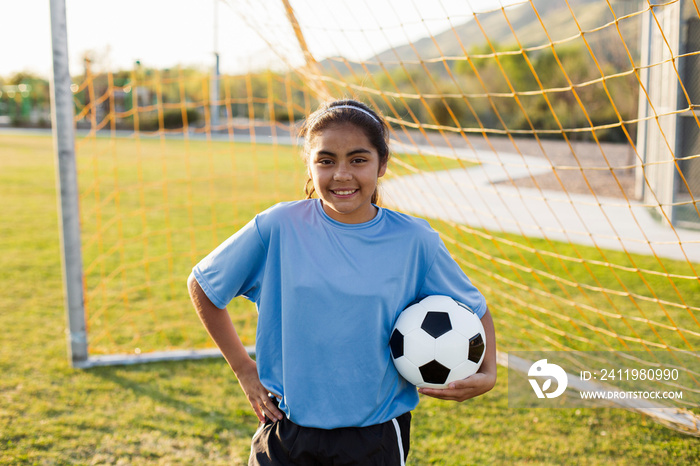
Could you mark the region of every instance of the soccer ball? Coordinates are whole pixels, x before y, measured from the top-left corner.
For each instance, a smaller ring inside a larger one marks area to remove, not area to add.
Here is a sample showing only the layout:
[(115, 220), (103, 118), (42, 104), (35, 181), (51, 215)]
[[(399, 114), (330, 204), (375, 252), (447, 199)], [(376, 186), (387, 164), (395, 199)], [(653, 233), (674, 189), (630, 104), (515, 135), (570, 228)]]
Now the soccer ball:
[(432, 388), (446, 388), (450, 382), (463, 379), (475, 373), (479, 368), (483, 360), (485, 347), (485, 333), (479, 317), (465, 305), (447, 296), (433, 295), (409, 306), (399, 315), (390, 339), (390, 348), (393, 361), (399, 373), (409, 382), (419, 387)]

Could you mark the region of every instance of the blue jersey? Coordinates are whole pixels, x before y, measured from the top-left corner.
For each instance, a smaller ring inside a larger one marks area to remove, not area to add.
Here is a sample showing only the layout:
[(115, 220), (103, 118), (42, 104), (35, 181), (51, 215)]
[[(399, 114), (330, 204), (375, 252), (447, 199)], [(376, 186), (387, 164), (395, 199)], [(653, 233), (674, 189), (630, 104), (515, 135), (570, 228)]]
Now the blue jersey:
[(242, 295), (256, 303), (258, 311), (256, 342), (257, 367), (262, 384), (272, 392), (282, 395), (280, 407), (292, 422), (308, 427), (331, 428), (380, 424), (413, 409), (419, 403), (416, 388), (400, 377), (391, 360), (389, 345), (390, 335), (399, 313), (414, 300), (433, 294), (448, 295), (468, 305), (481, 317), (486, 311), (485, 300), (452, 258), (436, 232), (423, 220), (382, 208), (371, 221), (360, 224), (347, 224), (335, 221), (324, 212), (320, 201), (316, 199), (278, 204), (259, 215), (195, 266), (192, 272), (213, 304), (222, 309), (235, 297)]

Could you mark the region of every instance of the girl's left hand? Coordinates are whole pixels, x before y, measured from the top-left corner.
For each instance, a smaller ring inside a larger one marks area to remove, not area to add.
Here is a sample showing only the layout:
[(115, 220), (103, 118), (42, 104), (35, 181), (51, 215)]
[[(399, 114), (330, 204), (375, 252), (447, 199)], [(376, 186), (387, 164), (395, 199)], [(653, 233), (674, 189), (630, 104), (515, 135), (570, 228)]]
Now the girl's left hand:
[(422, 394), (436, 398), (461, 402), (485, 393), (494, 387), (497, 379), (497, 357), (496, 348), (495, 331), (492, 318), (489, 310), (487, 309), (481, 320), (485, 333), (487, 345), (486, 346), (486, 353), (478, 372), (464, 379), (453, 382), (449, 384), (448, 388), (442, 389), (436, 389), (422, 388), (417, 391)]
[(417, 391), (422, 394), (436, 398), (446, 400), (451, 400), (461, 402), (480, 395), (490, 390), (494, 387), (496, 380), (496, 376), (486, 373), (478, 372), (464, 379), (456, 381), (449, 384), (448, 388), (443, 389), (421, 388)]

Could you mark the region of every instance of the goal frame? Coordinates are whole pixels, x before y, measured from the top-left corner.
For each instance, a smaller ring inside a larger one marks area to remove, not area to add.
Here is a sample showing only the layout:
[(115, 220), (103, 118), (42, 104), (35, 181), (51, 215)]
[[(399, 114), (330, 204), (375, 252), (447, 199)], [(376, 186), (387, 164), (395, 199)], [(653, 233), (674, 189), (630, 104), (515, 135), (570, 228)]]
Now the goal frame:
[[(66, 0), (50, 0), (53, 73), (51, 81), (52, 127), (57, 170), (56, 178), (58, 197), (60, 247), (67, 330), (68, 359), (73, 367), (82, 369), (99, 366), (125, 365), (178, 360), (192, 360), (221, 357), (221, 351), (216, 348), (149, 352), (141, 354), (118, 354), (94, 356), (89, 355), (88, 336), (85, 311), (85, 280), (82, 261), (79, 198), (75, 144), (75, 118), (67, 39)], [(689, 417), (671, 408), (664, 408), (646, 403), (623, 407), (662, 419), (666, 423), (690, 429), (696, 429), (696, 417)], [(639, 120), (643, 123), (638, 142), (644, 157), (638, 169), (649, 163), (646, 154), (650, 143), (648, 135), (648, 110), (645, 106)], [(305, 48), (304, 41), (288, 2), (283, 0), (301, 47)], [(511, 359), (511, 368), (524, 373), (531, 366), (531, 361)], [(508, 353), (498, 351), (498, 363), (508, 368)], [(307, 68), (314, 70), (315, 66), (312, 55), (306, 53)], [(677, 89), (671, 89), (669, 100), (673, 103), (677, 98)], [(645, 75), (644, 82), (649, 84), (648, 63), (644, 62)], [(250, 346), (245, 348), (251, 356), (255, 354), (254, 347)], [(218, 56), (214, 83), (218, 79)], [(218, 95), (212, 94), (211, 101), (218, 102)], [(604, 386), (597, 384), (594, 390), (605, 390)], [(323, 94), (322, 85), (318, 84), (317, 93)], [(649, 41), (649, 31), (642, 41)], [(219, 115), (214, 106), (212, 114)], [(644, 185), (638, 185), (639, 191), (643, 190)], [(648, 50), (644, 59), (649, 60)], [(648, 16), (645, 24), (650, 25)]]
[[(68, 358), (73, 368), (83, 369), (98, 366), (137, 364), (151, 362), (222, 357), (217, 348), (152, 352), (141, 354), (122, 354), (89, 356), (88, 339), (85, 311), (84, 280), (82, 258), (79, 201), (75, 140), (74, 108), (67, 39), (66, 0), (50, 0), (50, 12), (53, 70), (51, 84), (51, 108), (52, 128), (57, 171), (58, 214), (64, 303), (66, 313)], [(250, 355), (254, 354), (254, 347), (250, 346), (245, 348)]]

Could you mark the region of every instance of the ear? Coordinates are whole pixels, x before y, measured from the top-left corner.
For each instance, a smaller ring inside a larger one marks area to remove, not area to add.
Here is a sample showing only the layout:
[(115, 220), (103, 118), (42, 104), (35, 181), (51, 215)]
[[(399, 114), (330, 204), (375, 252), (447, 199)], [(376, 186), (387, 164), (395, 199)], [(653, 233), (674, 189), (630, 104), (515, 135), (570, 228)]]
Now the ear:
[(388, 160), (381, 165), (380, 165), (378, 174), (378, 178), (384, 176), (387, 170), (388, 166)]

